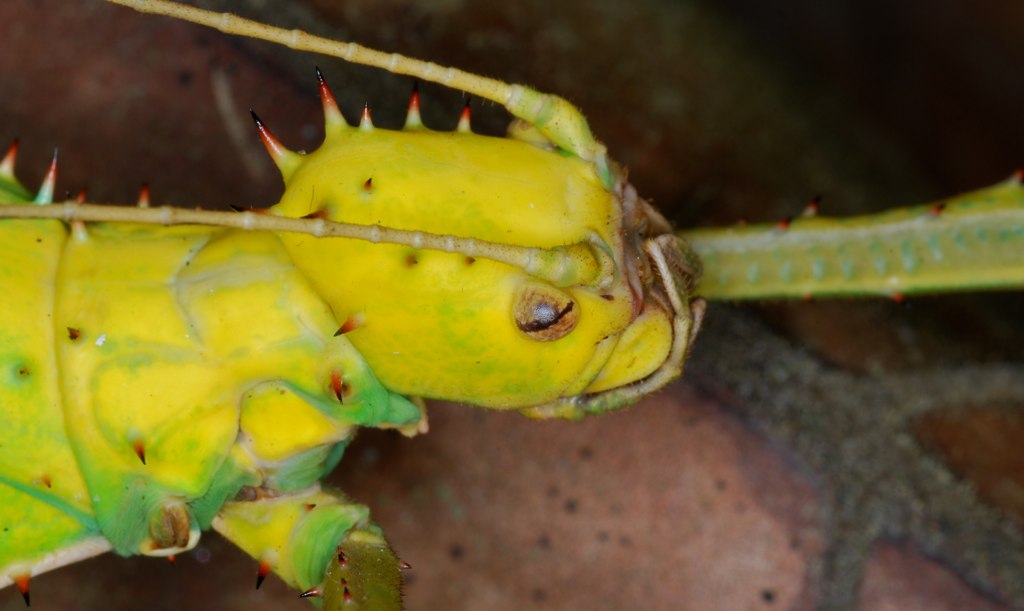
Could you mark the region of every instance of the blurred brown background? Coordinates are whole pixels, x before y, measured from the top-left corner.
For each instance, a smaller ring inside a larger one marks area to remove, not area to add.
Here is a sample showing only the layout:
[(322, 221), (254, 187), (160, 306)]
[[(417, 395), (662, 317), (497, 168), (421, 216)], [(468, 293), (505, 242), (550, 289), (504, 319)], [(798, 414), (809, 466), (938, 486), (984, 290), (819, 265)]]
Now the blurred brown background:
[[(1024, 299), (1011, 293), (909, 301), (715, 307), (686, 379), (629, 411), (577, 424), (534, 422), (459, 406), (435, 405), (429, 435), (412, 441), (372, 432), (361, 437), (333, 480), (371, 507), (402, 557), (414, 566), (407, 588), (409, 609), (935, 609), (1024, 607), (1023, 395), (1011, 382), (1021, 363)], [(382, 0), (247, 1), (218, 4), (278, 25), (300, 27), (558, 92), (579, 105), (640, 190), (681, 226), (783, 218), (820, 193), (825, 214), (845, 214), (928, 200), (993, 183), (1024, 164), (1023, 4), (1008, 2), (755, 1), (490, 2)], [(320, 142), (321, 124), (312, 67), (321, 66), (350, 121), (368, 100), (378, 126), (400, 126), (411, 81), (89, 1), (7, 0), (0, 5), (0, 142), (22, 137), (19, 175), (34, 188), (55, 145), (62, 151), (58, 192), (86, 187), (93, 201), (131, 202), (145, 180), (159, 203), (250, 206), (274, 203), (281, 186), (244, 112), (251, 107), (293, 148), (312, 149)], [(175, 567), (155, 560), (105, 557), (34, 580), (34, 607), (42, 609), (308, 609), (275, 579), (253, 592), (255, 563), (212, 535)], [(438, 130), (454, 127), (462, 95), (424, 85), (425, 122)], [(473, 109), (477, 130), (500, 134), (508, 117), (488, 102)], [(21, 608), (16, 592), (3, 591), (0, 610)], [(765, 349), (763, 372), (748, 361)]]

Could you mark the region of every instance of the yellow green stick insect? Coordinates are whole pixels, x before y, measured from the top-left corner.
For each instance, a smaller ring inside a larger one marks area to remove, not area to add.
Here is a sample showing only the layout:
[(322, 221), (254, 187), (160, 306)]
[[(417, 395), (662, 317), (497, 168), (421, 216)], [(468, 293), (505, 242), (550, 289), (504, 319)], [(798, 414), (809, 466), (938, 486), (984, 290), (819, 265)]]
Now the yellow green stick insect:
[[(393, 383), (389, 382), (385, 384), (390, 388), (402, 390), (404, 392), (413, 392), (419, 394), (429, 394), (418, 390), (412, 390), (405, 388), (400, 387), (399, 384), (400, 384), (399, 380), (409, 380), (410, 378), (409, 373), (395, 372), (392, 378), (396, 381)], [(375, 347), (372, 343), (364, 347), (360, 347), (360, 351), (366, 354), (372, 353)], [(477, 395), (473, 395), (472, 398), (481, 403), (486, 403), (490, 401), (490, 397), (486, 397)], [(599, 178), (602, 178), (603, 174), (603, 170), (601, 170), (601, 164), (597, 164), (598, 170), (595, 175)], [(383, 188), (381, 184), (381, 180), (377, 180), (372, 186), (376, 188)], [(470, 253), (479, 254), (474, 251), (470, 251), (467, 249), (459, 254), (467, 255), (471, 256)], [(356, 185), (364, 187), (364, 191), (367, 191), (365, 182), (355, 181)], [(407, 264), (409, 263), (408, 259), (403, 259), (400, 257), (394, 257), (395, 260), (402, 261), (403, 264)], [(880, 289), (880, 291), (893, 292), (891, 287), (887, 286)], [(423, 260), (417, 259), (413, 265), (420, 265)], [(387, 347), (385, 344), (383, 348), (377, 348), (382, 352), (386, 352)], [(800, 295), (804, 294), (808, 290), (802, 288), (799, 293)], [(388, 366), (382, 362), (380, 370), (383, 370)], [(494, 400), (498, 402), (503, 401), (507, 399), (501, 398), (495, 398)], [(588, 155), (585, 148), (580, 150), (585, 156)], [(467, 398), (466, 395), (452, 395), (461, 398)], [(317, 212), (314, 210), (303, 210), (303, 212)], [(134, 220), (142, 220), (137, 216), (131, 218)], [(858, 259), (857, 262), (865, 261), (869, 261), (866, 259)], [(471, 394), (477, 391), (462, 391)], [(368, 324), (365, 329), (365, 330), (369, 331), (370, 325)], [(375, 363), (374, 367), (375, 373), (378, 367)], [(479, 259), (487, 259), (483, 256), (480, 256)], [(287, 159), (287, 156), (282, 156), (282, 159)], [(343, 316), (338, 317), (347, 319), (347, 317)], [(828, 259), (828, 261), (833, 261), (836, 259)], [(355, 339), (354, 333), (351, 337)], [(1012, 195), (1014, 191), (1010, 191)], [(362, 197), (362, 193), (360, 193), (360, 197)], [(403, 245), (408, 247), (410, 245)], [(423, 249), (428, 251), (430, 249)], [(379, 194), (375, 192), (374, 194)], [(394, 385), (392, 388), (392, 383)], [(781, 272), (778, 273), (781, 275)], [(797, 234), (796, 232), (793, 234)]]
[[(5, 422), (25, 444), (5, 455), (3, 506), (9, 507), (0, 562), (4, 585), (16, 584), (27, 600), (31, 576), (101, 552), (171, 556), (194, 548), (203, 529), (216, 529), (291, 585), (328, 603), (390, 608), (398, 604), (398, 565), (361, 509), (317, 483), (338, 461), (355, 425), (425, 430), (419, 411), (398, 393), (573, 417), (623, 406), (677, 377), (703, 308), (688, 298), (699, 272), (696, 261), (661, 216), (639, 198), (573, 107), (558, 97), (351, 46), (348, 51), (380, 65), (381, 57), (428, 80), (440, 72), (441, 80), (499, 100), (528, 121), (514, 139), (483, 137), (470, 132), (438, 133), (422, 128), (414, 100), (404, 131), (377, 130), (366, 111), (356, 128), (345, 124), (324, 81), (319, 83), (327, 124), (326, 145), (307, 157), (285, 150), (256, 118), (265, 145), (290, 187), (271, 214), (206, 212), (142, 205), (133, 209), (52, 201), (55, 166), (33, 200), (13, 176), (14, 148), (5, 161), (5, 241), (17, 254), (5, 286), (15, 297), (7, 312), (14, 325), (4, 339), (12, 379), (4, 390)], [(142, 3), (134, 6), (208, 24), (227, 21), (229, 30), (313, 38), (171, 3)], [(438, 369), (438, 352), (449, 362)], [(502, 172), (510, 162), (519, 173)]]

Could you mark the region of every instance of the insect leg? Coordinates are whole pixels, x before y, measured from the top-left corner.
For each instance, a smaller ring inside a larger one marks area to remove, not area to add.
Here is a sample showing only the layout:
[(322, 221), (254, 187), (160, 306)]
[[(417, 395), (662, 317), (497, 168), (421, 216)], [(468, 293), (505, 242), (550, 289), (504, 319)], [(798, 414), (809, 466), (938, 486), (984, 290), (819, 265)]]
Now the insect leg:
[(339, 492), (315, 486), (295, 493), (277, 496), (260, 496), (257, 492), (252, 499), (227, 503), (213, 523), (215, 529), (261, 563), (257, 585), (268, 570), (272, 571), (292, 587), (299, 589), (304, 597), (323, 596), (325, 609), (401, 609), (400, 563), (376, 527), (369, 522), (369, 512), (365, 506), (352, 503)]

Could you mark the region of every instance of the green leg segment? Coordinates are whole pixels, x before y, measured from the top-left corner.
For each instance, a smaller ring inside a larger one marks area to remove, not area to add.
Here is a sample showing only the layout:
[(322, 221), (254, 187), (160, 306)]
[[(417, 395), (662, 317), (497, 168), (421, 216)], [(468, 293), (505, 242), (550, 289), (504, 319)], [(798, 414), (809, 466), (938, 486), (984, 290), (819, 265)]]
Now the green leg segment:
[(316, 485), (301, 491), (277, 496), (266, 496), (266, 489), (249, 489), (251, 500), (238, 500), (227, 503), (212, 524), (215, 529), (261, 563), (261, 575), (267, 570), (273, 571), (291, 587), (301, 590), (309, 597), (321, 597), (325, 609), (382, 610), (401, 609), (400, 563), (376, 527), (370, 523), (368, 508), (352, 503), (339, 492)]

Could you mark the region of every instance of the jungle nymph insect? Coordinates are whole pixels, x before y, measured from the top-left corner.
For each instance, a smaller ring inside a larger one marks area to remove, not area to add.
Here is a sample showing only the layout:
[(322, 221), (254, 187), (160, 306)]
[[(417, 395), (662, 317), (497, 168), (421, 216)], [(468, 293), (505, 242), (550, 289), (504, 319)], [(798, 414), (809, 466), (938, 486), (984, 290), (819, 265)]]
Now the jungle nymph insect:
[[(326, 142), (308, 156), (287, 150), (257, 117), (261, 139), (284, 177), (286, 194), (269, 212), (222, 213), (154, 207), (118, 208), (75, 202), (53, 203), (53, 169), (38, 194), (29, 194), (13, 177), (14, 148), (0, 168), (3, 225), (5, 322), (0, 329), (0, 416), (15, 443), (0, 456), (0, 585), (16, 584), (28, 601), (29, 577), (108, 550), (121, 554), (173, 555), (194, 548), (203, 529), (216, 529), (260, 562), (260, 580), (270, 570), (308, 597), (322, 597), (328, 608), (398, 608), (401, 565), (362, 507), (319, 482), (339, 462), (356, 426), (425, 431), (425, 414), (408, 396), (447, 399), (538, 416), (575, 418), (627, 405), (678, 376), (703, 315), (703, 299), (850, 293), (894, 295), (950, 287), (984, 287), (1020, 281), (1023, 212), (1020, 179), (934, 207), (910, 209), (867, 220), (800, 219), (786, 225), (676, 234), (658, 212), (640, 198), (574, 107), (558, 97), (414, 60), (161, 1), (125, 1), (116, 3), (341, 57), (458, 88), (502, 104), (519, 120), (507, 139), (472, 134), (467, 120), (452, 134), (423, 127), (415, 93), (403, 131), (376, 128), (366, 110), (355, 127), (344, 121), (323, 78), (318, 83), (326, 121)], [(984, 257), (986, 274), (974, 274), (973, 262)]]

